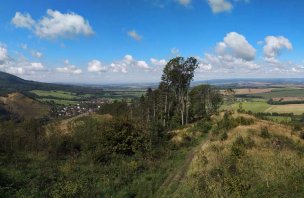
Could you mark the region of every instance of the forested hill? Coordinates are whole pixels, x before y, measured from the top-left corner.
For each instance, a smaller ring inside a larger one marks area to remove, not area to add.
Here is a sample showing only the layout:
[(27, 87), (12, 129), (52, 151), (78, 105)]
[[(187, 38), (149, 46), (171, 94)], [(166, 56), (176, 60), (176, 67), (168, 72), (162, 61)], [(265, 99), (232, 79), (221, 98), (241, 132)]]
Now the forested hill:
[(44, 83), (32, 81), (25, 80), (16, 76), (3, 72), (0, 71), (0, 95), (3, 95), (14, 92), (20, 92), (27, 93), (28, 91), (37, 89), (42, 90), (53, 90), (70, 91), (81, 94), (82, 93), (94, 93), (99, 92), (103, 89), (97, 88), (90, 88), (81, 86), (67, 85), (60, 84)]

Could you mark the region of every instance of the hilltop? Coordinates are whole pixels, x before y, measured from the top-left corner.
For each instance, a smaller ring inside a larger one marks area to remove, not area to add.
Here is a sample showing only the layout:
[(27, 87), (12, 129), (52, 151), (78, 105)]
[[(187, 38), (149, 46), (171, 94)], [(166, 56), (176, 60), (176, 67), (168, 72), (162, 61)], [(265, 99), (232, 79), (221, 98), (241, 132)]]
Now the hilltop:
[[(167, 178), (179, 178), (166, 181), (160, 189), (159, 197), (223, 197), (300, 197), (304, 193), (303, 189), (304, 165), (303, 155), (304, 147), (304, 141), (301, 137), (299, 132), (294, 131), (291, 127), (279, 124), (269, 121), (261, 120), (245, 114), (234, 114), (216, 122), (209, 134), (208, 140), (203, 142), (190, 153), (189, 158), (185, 160), (184, 165), (179, 168), (183, 173), (176, 171)], [(240, 120), (240, 124), (233, 124), (236, 120)], [(191, 131), (194, 127), (190, 127), (185, 131)]]
[(103, 89), (99, 88), (87, 87), (82, 86), (70, 85), (61, 84), (45, 83), (25, 80), (16, 76), (3, 72), (0, 71), (0, 95), (4, 95), (10, 93), (17, 92), (21, 92), (25, 94), (30, 94), (29, 91), (34, 90), (56, 90), (74, 92), (79, 94), (90, 93), (94, 94), (99, 92)]
[(18, 117), (30, 119), (35, 118), (41, 118), (49, 114), (50, 109), (47, 105), (43, 104), (40, 102), (30, 98), (20, 93), (12, 93), (7, 95), (7, 97), (0, 97), (0, 107), (6, 111), (6, 113), (17, 115)]

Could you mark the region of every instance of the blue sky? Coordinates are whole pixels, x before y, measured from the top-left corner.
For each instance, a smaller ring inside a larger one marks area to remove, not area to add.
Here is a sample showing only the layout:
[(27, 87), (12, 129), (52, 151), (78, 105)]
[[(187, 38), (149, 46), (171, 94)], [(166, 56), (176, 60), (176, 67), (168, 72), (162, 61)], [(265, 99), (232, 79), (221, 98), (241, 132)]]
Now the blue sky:
[(2, 0), (0, 8), (0, 70), (14, 74), (26, 79), (51, 82), (100, 83), (156, 82), (160, 80), (162, 69), (168, 60), (176, 56), (193, 56), (200, 60), (200, 66), (195, 75), (196, 80), (227, 78), (266, 77), (302, 77), (304, 72), (304, 25), (304, 1), (300, 0), (289, 1), (285, 0), (148, 0), (31, 0), (24, 1), (16, 0)]

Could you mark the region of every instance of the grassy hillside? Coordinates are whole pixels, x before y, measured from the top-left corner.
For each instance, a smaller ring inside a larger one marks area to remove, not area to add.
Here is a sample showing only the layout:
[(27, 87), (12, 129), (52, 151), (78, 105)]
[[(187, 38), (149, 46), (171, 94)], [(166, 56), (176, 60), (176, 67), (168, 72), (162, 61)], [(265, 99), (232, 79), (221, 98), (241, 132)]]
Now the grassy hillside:
[[(46, 149), (31, 153), (16, 153), (12, 156), (0, 155), (0, 177), (3, 182), (0, 192), (7, 196), (60, 197), (300, 197), (304, 192), (304, 141), (300, 137), (300, 133), (293, 131), (287, 126), (260, 120), (245, 114), (227, 114), (213, 117), (209, 120), (203, 120), (174, 130), (155, 139), (142, 130), (141, 123), (130, 123), (127, 119), (117, 118), (107, 115), (89, 114), (62, 121), (44, 127), (47, 136), (39, 136), (42, 142), (38, 144)], [(29, 128), (22, 125), (22, 129), (18, 129), (12, 135), (18, 134), (20, 130)], [(2, 141), (10, 147), (9, 141)], [(163, 133), (157, 129), (154, 133)]]
[(19, 116), (23, 118), (29, 118), (27, 119), (36, 118), (40, 118), (49, 114), (50, 109), (48, 106), (41, 103), (37, 101), (27, 97), (22, 94), (18, 93), (11, 93), (13, 94), (8, 94), (7, 97), (0, 97), (0, 106), (8, 112)]
[(183, 178), (179, 181), (174, 181), (176, 186), (173, 191), (168, 191), (163, 197), (169, 196), (176, 197), (301, 197), (304, 192), (304, 141), (299, 137), (299, 133), (293, 131), (288, 127), (276, 124), (272, 122), (262, 121), (246, 115), (241, 115), (254, 120), (254, 123), (245, 126), (240, 125), (229, 130), (221, 132), (215, 131), (211, 131), (209, 141), (201, 146), (197, 151)]

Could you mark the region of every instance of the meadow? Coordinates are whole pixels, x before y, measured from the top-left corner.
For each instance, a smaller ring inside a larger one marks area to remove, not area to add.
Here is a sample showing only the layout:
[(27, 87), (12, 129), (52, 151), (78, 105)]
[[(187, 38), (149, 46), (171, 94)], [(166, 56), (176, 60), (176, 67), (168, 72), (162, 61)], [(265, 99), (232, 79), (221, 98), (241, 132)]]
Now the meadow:
[(304, 95), (304, 89), (296, 88), (277, 88), (273, 89), (269, 92), (260, 93), (254, 94), (250, 94), (251, 96), (264, 98), (264, 99), (268, 100), (272, 98), (292, 97), (303, 97)]
[(64, 106), (73, 105), (79, 103), (79, 101), (88, 100), (97, 98), (112, 101), (117, 100), (122, 101), (120, 100), (125, 100), (129, 102), (133, 99), (134, 99), (138, 98), (144, 94), (145, 94), (145, 90), (139, 89), (128, 89), (122, 90), (124, 89), (114, 90), (116, 89), (112, 90), (104, 90), (99, 92), (101, 93), (91, 94), (77, 94), (77, 93), (58, 90), (50, 90), (52, 91), (44, 90), (34, 90), (30, 91), (30, 93), (35, 94), (38, 100), (42, 102), (53, 102), (58, 105), (66, 105)]
[(53, 91), (37, 90), (33, 90), (29, 92), (36, 94), (40, 97), (44, 97), (46, 98), (51, 97), (63, 99), (70, 99), (70, 100), (78, 98), (75, 93), (62, 91)]
[(270, 105), (272, 106), (264, 111), (264, 112), (268, 112), (273, 113), (273, 112), (282, 113), (293, 113), (295, 115), (300, 115), (304, 113), (304, 104), (289, 104), (285, 105)]

